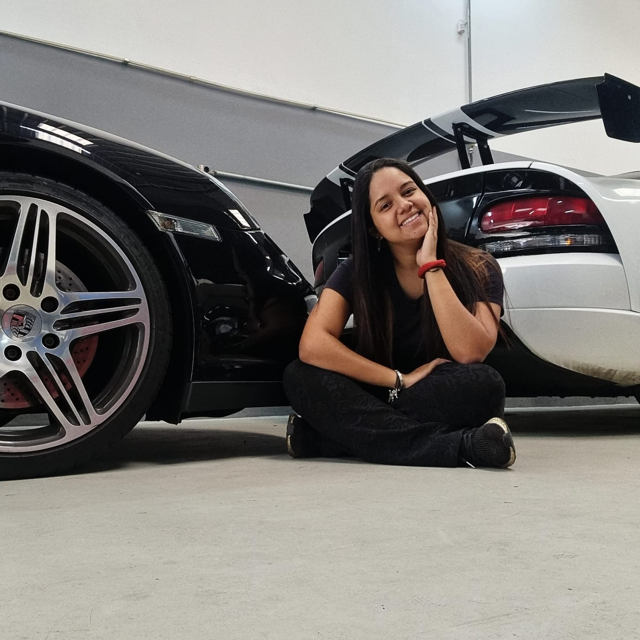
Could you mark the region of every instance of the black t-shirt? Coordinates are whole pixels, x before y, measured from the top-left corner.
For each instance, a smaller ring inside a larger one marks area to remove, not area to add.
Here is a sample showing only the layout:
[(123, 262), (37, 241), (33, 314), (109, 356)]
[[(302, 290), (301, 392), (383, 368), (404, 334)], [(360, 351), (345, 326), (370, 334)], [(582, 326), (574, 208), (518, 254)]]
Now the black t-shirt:
[[(393, 366), (405, 372), (409, 372), (434, 358), (428, 354), (423, 338), (423, 331), (421, 319), (421, 298), (414, 300), (406, 296), (392, 268), (388, 283), (389, 294), (394, 312), (393, 335)], [(354, 266), (352, 256), (339, 265), (326, 283), (326, 287), (337, 292), (345, 298), (353, 310), (353, 288)], [(501, 272), (499, 268), (489, 270), (490, 276), (486, 292), (489, 302), (494, 302), (501, 307), (501, 316), (503, 312), (503, 296), (504, 288)]]

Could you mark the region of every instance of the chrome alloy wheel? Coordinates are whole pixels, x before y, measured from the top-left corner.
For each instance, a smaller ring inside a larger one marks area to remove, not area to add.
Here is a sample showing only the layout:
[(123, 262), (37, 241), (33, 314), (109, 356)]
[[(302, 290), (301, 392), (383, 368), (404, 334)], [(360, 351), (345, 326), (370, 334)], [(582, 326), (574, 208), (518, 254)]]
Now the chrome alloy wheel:
[[(0, 195), (0, 247), (0, 382), (10, 381), (31, 411), (46, 411), (50, 418), (49, 425), (34, 427), (0, 427), (0, 452), (17, 454), (45, 450), (79, 439), (96, 429), (118, 410), (139, 380), (149, 349), (150, 319), (147, 298), (138, 274), (121, 248), (103, 229), (74, 211), (52, 201), (24, 195)], [(14, 399), (3, 397), (0, 389), (0, 418), (8, 406), (22, 406)], [(91, 357), (81, 365), (79, 353), (91, 350)]]

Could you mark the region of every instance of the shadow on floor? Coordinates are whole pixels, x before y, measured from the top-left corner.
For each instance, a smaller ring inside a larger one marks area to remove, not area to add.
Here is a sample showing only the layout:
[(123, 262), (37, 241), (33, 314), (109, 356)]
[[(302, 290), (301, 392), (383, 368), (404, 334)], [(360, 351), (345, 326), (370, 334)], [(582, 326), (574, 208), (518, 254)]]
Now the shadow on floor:
[(640, 435), (640, 407), (612, 407), (545, 409), (531, 410), (507, 409), (506, 419), (514, 434), (536, 437), (580, 437)]
[(175, 426), (159, 427), (146, 426), (142, 428), (136, 428), (106, 454), (83, 468), (79, 472), (97, 472), (124, 466), (130, 463), (175, 464), (203, 461), (210, 461), (241, 457), (256, 457), (286, 455), (286, 446), (284, 434), (269, 434), (232, 430), (209, 428), (197, 428)]
[[(182, 426), (145, 426), (135, 429), (106, 455), (79, 469), (79, 473), (106, 471), (127, 466), (133, 463), (146, 463), (164, 465), (245, 457), (287, 456), (283, 425), (273, 426), (274, 434), (216, 428), (214, 420), (209, 425), (202, 427), (191, 427), (187, 423)], [(508, 410), (506, 417), (510, 427), (517, 437), (561, 437), (592, 438), (602, 436), (640, 436), (640, 407), (624, 408), (603, 407), (595, 409)], [(343, 462), (355, 462), (354, 457), (331, 460)]]

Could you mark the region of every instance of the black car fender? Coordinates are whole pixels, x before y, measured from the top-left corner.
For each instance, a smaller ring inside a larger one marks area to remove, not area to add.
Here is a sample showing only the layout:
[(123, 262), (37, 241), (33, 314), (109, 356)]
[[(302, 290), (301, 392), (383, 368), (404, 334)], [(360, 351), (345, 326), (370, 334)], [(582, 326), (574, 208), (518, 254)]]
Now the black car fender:
[[(0, 131), (0, 171), (26, 173), (62, 182), (102, 202), (129, 224), (147, 247), (153, 256), (166, 284), (173, 316), (173, 347), (165, 381), (148, 413), (148, 417), (178, 423), (184, 406), (194, 364), (193, 360), (195, 333), (193, 276), (172, 234), (159, 232), (145, 212), (149, 210), (168, 210), (161, 198), (152, 203), (135, 187), (105, 163), (96, 161), (96, 157), (88, 158), (39, 140), (35, 141), (3, 136)], [(162, 191), (157, 190), (155, 195), (160, 196)]]
[[(281, 402), (281, 370), (297, 353), (297, 343), (306, 315), (306, 298), (312, 291), (310, 285), (232, 193), (209, 172), (123, 138), (54, 116), (0, 102), (0, 170), (24, 172), (61, 182), (100, 201), (121, 217), (138, 235), (155, 260), (168, 289), (173, 320), (173, 347), (167, 377), (148, 413), (149, 418), (178, 422), (181, 415), (217, 411), (221, 401), (211, 394), (223, 385), (232, 385), (237, 390), (232, 410), (257, 399), (248, 397), (244, 386), (258, 382), (274, 392), (260, 399), (260, 403)], [(201, 400), (190, 401), (192, 386), (207, 387)], [(265, 340), (269, 331), (277, 333), (278, 340)], [(283, 311), (290, 308), (294, 321)], [(236, 312), (238, 317), (224, 319)], [(225, 391), (224, 400), (232, 395)]]

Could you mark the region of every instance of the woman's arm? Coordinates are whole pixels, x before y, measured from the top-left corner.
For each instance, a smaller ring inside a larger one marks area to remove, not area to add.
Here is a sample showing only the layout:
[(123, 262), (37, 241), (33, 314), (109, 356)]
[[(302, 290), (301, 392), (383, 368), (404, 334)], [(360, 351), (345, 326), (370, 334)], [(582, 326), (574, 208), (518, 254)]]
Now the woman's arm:
[(494, 302), (489, 303), (495, 315), (493, 315), (485, 303), (476, 304), (475, 313), (471, 313), (460, 301), (451, 286), (443, 271), (426, 272), (425, 278), (434, 314), (446, 347), (454, 360), (465, 364), (483, 361), (496, 344), (498, 332), (498, 325), (495, 318), (500, 316), (500, 306)]
[(391, 388), (395, 386), (396, 375), (394, 370), (374, 362), (356, 353), (341, 343), (339, 339), (351, 313), (350, 306), (343, 296), (331, 289), (325, 289), (318, 303), (309, 316), (302, 335), (299, 348), (299, 357), (305, 363), (336, 372), (366, 383)]
[[(500, 317), (500, 306), (495, 303), (489, 303), (494, 313), (483, 303), (477, 303), (473, 314), (460, 301), (442, 270), (425, 273), (426, 284), (434, 314), (446, 347), (454, 360), (465, 364), (483, 361), (496, 344), (498, 332), (498, 324), (495, 319)], [(434, 210), (429, 213), (429, 226), (421, 247), (416, 256), (418, 266), (436, 259), (436, 255), (438, 220)]]
[[(361, 382), (384, 387), (393, 388), (396, 382), (396, 375), (394, 370), (361, 356), (341, 343), (339, 339), (351, 313), (350, 306), (342, 295), (331, 289), (325, 289), (318, 303), (309, 316), (302, 335), (299, 348), (300, 361), (345, 375)], [(438, 359), (420, 367), (404, 376), (405, 387), (409, 387), (428, 375), (433, 369), (446, 360)]]

